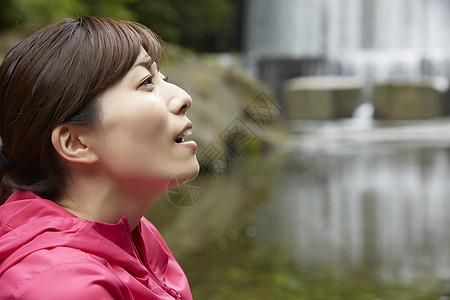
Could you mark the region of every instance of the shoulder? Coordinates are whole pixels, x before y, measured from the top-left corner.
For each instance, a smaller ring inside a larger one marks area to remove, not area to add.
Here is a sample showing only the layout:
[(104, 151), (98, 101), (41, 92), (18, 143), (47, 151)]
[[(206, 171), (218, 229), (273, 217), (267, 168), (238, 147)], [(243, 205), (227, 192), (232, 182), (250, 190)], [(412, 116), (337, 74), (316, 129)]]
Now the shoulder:
[(52, 249), (41, 250), (29, 255), (21, 262), (13, 266), (2, 275), (0, 279), (0, 298), (29, 299), (93, 299), (96, 297), (99, 299), (127, 299), (126, 294), (127, 290), (116, 274), (109, 268), (107, 264), (84, 253), (75, 249), (60, 247)]

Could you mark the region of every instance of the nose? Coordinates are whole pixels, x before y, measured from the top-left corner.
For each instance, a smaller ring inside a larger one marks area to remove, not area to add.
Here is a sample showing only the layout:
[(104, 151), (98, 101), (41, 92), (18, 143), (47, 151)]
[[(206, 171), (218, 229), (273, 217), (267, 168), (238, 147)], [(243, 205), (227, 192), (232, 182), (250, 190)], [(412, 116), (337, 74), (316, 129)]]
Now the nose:
[(188, 109), (192, 106), (192, 99), (190, 95), (184, 90), (176, 85), (172, 84), (173, 92), (172, 96), (169, 103), (169, 111), (174, 114), (178, 115), (181, 114), (185, 114)]

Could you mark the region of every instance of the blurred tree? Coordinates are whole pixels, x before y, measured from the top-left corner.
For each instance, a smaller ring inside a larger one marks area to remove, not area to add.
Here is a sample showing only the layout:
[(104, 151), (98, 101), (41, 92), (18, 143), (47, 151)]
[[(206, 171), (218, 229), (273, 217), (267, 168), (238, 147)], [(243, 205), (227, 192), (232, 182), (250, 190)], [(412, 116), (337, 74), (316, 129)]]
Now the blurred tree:
[(2, 0), (2, 7), (0, 11), (0, 31), (19, 27), (22, 30), (33, 30), (58, 21), (64, 18), (88, 15), (98, 15), (138, 21), (152, 28), (164, 41), (178, 44), (184, 47), (203, 52), (235, 51), (240, 49), (240, 43), (241, 13), (244, 0), (192, 0), (188, 1), (182, 0)]
[(192, 0), (188, 1), (182, 0), (137, 0), (132, 3), (131, 7), (136, 14), (136, 20), (148, 26), (158, 34), (159, 34), (164, 41), (178, 44), (185, 47), (200, 51), (215, 52), (240, 50), (240, 32), (241, 22), (242, 0)]
[(27, 27), (32, 26), (33, 29), (41, 27), (59, 21), (64, 18), (69, 17), (73, 17), (87, 15), (101, 15), (115, 17), (123, 19), (132, 19), (133, 13), (128, 7), (133, 0), (41, 0), (2, 0), (2, 8), (0, 12), (0, 30), (8, 29), (23, 26)]
[[(135, 14), (130, 7), (131, 4), (137, 0), (77, 0), (81, 3), (87, 8), (87, 13), (83, 14), (80, 14), (80, 16), (85, 15), (95, 15), (113, 17), (126, 20), (135, 20)], [(70, 1), (76, 1), (72, 0)]]

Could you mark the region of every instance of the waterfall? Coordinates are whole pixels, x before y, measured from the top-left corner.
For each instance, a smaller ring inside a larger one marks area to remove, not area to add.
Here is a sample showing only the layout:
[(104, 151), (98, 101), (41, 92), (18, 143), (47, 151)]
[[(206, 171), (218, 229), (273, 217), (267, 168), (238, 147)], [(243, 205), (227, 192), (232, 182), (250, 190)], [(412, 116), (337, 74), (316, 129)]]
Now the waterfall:
[(283, 75), (290, 77), (308, 75), (351, 75), (360, 77), (367, 81), (383, 82), (397, 80), (407, 82), (420, 80), (425, 76), (439, 76), (450, 77), (450, 1), (446, 0), (287, 0), (280, 1), (265, 0), (247, 0), (244, 28), (244, 39), (245, 65), (255, 73), (261, 75), (261, 62), (269, 60), (320, 60), (324, 62), (302, 70)]

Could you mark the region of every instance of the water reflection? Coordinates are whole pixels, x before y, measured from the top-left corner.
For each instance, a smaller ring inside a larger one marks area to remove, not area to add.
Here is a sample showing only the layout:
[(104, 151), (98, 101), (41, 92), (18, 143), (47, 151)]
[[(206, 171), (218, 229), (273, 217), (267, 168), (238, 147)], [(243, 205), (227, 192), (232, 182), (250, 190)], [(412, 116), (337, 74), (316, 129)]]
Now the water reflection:
[(265, 231), (274, 230), (274, 238), (283, 240), (292, 261), (303, 270), (312, 270), (319, 267), (330, 267), (338, 273), (362, 269), (371, 270), (376, 277), (386, 282), (401, 281), (411, 283), (431, 277), (450, 281), (450, 184), (449, 164), (450, 152), (450, 125), (448, 119), (424, 123), (409, 123), (379, 124), (369, 129), (365, 127), (359, 128), (350, 123), (313, 123), (289, 124), (295, 129), (297, 124), (303, 131), (295, 134), (286, 146), (287, 158), (273, 200), (265, 210), (275, 216), (280, 222), (260, 222)]

